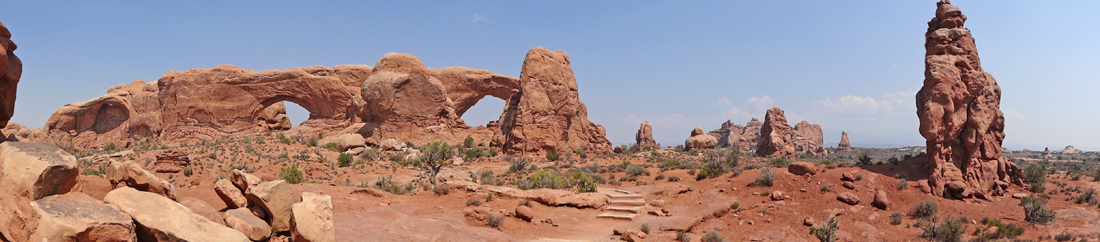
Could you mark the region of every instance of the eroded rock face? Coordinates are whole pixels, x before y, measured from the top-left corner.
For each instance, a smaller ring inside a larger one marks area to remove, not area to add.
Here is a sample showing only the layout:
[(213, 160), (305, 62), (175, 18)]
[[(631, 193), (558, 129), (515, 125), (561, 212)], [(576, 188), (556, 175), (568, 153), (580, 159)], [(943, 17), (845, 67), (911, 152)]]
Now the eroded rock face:
[(792, 135), (792, 142), (796, 153), (817, 155), (821, 156), (828, 155), (824, 148), (822, 127), (818, 124), (811, 124), (805, 120), (795, 125)]
[(126, 214), (116, 208), (82, 193), (75, 192), (65, 194), (46, 197), (33, 202), (32, 205), (40, 218), (37, 230), (33, 236), (39, 237), (46, 241), (137, 241), (133, 220)]
[(177, 173), (183, 171), (185, 167), (190, 165), (191, 162), (187, 154), (180, 151), (170, 150), (156, 155), (155, 154), (156, 160), (153, 164), (153, 172), (170, 173)]
[(742, 134), (738, 137), (737, 142), (733, 142), (731, 138), (731, 146), (739, 151), (744, 153), (755, 152), (760, 141), (761, 137), (761, 131), (764, 123), (753, 117), (746, 125)]
[[(11, 34), (9, 30), (0, 22), (0, 127), (5, 127), (13, 114), (16, 97), (17, 86), (21, 76), (22, 68), (22, 64), (20, 60), (14, 53), (17, 47), (15, 43), (10, 40)], [(3, 142), (6, 134), (0, 136), (0, 142)]]
[(578, 88), (567, 53), (560, 51), (551, 51), (541, 47), (534, 47), (527, 53), (521, 71), (519, 92), (512, 95), (506, 103), (505, 111), (499, 120), (501, 125), (500, 130), (494, 134), (493, 143), (507, 152), (539, 152), (554, 150), (570, 152), (583, 148), (588, 153), (605, 154), (612, 152), (611, 142), (606, 138), (604, 126), (588, 121), (586, 106), (579, 99)]
[(139, 165), (131, 161), (121, 162), (112, 160), (107, 165), (105, 173), (113, 188), (130, 187), (142, 191), (161, 195), (174, 201), (177, 199), (174, 185), (144, 169)]
[(660, 148), (658, 144), (655, 141), (652, 136), (652, 127), (649, 121), (644, 121), (640, 126), (640, 127), (636, 134), (636, 142), (637, 146), (642, 148), (649, 147)]
[(736, 147), (739, 141), (740, 137), (743, 133), (746, 127), (733, 123), (729, 120), (725, 121), (727, 122), (722, 123), (721, 128), (710, 131), (706, 134), (713, 136), (717, 139), (717, 143), (716, 147), (721, 148), (732, 148)]
[(783, 111), (777, 107), (773, 107), (767, 111), (761, 132), (761, 138), (757, 148), (757, 153), (763, 156), (783, 157), (794, 158), (795, 150), (792, 140), (792, 128), (788, 125)]
[(838, 151), (844, 152), (851, 151), (852, 151), (852, 148), (849, 142), (849, 140), (848, 136), (845, 131), (844, 133), (842, 130), (842, 134), (841, 139), (838, 145)]
[[(932, 194), (947, 197), (966, 198), (972, 195), (984, 198), (988, 195), (1002, 195), (1009, 184), (1023, 185), (1022, 172), (1014, 163), (1003, 157), (1001, 145), (1004, 138), (1004, 115), (999, 109), (1001, 91), (994, 78), (982, 69), (973, 37), (968, 29), (963, 27), (966, 18), (956, 6), (951, 5), (949, 1), (937, 2), (936, 17), (928, 22), (929, 27), (926, 35), (925, 84), (916, 96), (917, 115), (920, 120), (920, 133), (926, 140), (928, 158), (932, 175), (929, 180)], [(944, 186), (957, 181), (968, 189), (949, 191)], [(966, 194), (960, 194), (965, 191), (973, 191)]]
[(0, 185), (0, 191), (19, 196), (26, 197), (30, 199), (37, 199), (56, 194), (68, 192), (75, 186), (78, 174), (76, 158), (57, 147), (44, 142), (5, 142), (0, 144)]
[(717, 144), (717, 139), (713, 136), (709, 135), (705, 135), (700, 126), (693, 129), (690, 137), (685, 140), (685, 144), (684, 146), (685, 150), (693, 150), (710, 149), (714, 149)]
[(32, 241), (31, 234), (36, 231), (39, 223), (39, 215), (31, 205), (32, 201), (26, 197), (14, 196), (5, 192), (0, 192), (0, 224), (4, 225), (0, 227), (0, 241)]
[(243, 242), (252, 241), (240, 232), (219, 224), (215, 223), (204, 217), (191, 212), (187, 207), (157, 194), (139, 191), (128, 186), (110, 191), (104, 198), (104, 202), (115, 205), (123, 212), (129, 215), (138, 226), (136, 231), (139, 241), (210, 241)]

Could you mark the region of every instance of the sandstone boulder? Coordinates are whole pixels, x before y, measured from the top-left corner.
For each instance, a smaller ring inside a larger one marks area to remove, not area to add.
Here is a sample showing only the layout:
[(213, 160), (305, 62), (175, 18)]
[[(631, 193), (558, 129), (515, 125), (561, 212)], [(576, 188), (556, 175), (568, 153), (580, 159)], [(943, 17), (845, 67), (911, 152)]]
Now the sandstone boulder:
[(877, 208), (884, 210), (886, 210), (890, 203), (886, 193), (882, 190), (878, 190), (873, 198), (873, 200), (872, 205)]
[(792, 143), (796, 153), (805, 154), (820, 156), (828, 155), (824, 148), (823, 137), (823, 133), (820, 124), (811, 124), (805, 120), (795, 125), (792, 135)]
[(845, 192), (838, 194), (837, 200), (838, 200), (847, 204), (852, 205), (856, 205), (860, 202), (858, 196), (848, 192)]
[(570, 65), (569, 57), (565, 52), (548, 50), (542, 47), (534, 47), (527, 53), (521, 71), (519, 91), (514, 94), (507, 100), (504, 111), (500, 119), (500, 129), (494, 133), (492, 143), (500, 147), (505, 153), (526, 152), (540, 152), (551, 150), (570, 152), (581, 149), (593, 154), (606, 154), (612, 152), (612, 145), (606, 137), (605, 128), (588, 120), (586, 107), (579, 97), (577, 83)]
[(404, 144), (399, 142), (395, 139), (391, 138), (385, 140), (380, 144), (380, 148), (386, 151), (398, 151), (402, 150), (403, 147), (404, 149)]
[(241, 190), (232, 184), (233, 183), (226, 179), (221, 179), (214, 183), (214, 187), (215, 191), (222, 200), (226, 203), (227, 207), (232, 208), (236, 208), (247, 207), (248, 203), (248, 200), (241, 191)]
[[(0, 22), (0, 127), (5, 127), (14, 113), (14, 108), (16, 97), (17, 86), (21, 76), (22, 70), (22, 64), (20, 60), (14, 53), (17, 47), (15, 43), (11, 41), (11, 32)], [(0, 134), (0, 142), (3, 142), (4, 138), (8, 134)]]
[(233, 170), (230, 174), (229, 178), (233, 185), (240, 189), (240, 191), (244, 192), (248, 190), (248, 188), (255, 186), (262, 182), (261, 178), (251, 174), (245, 172), (241, 170)]
[(32, 201), (26, 197), (16, 196), (4, 192), (0, 192), (0, 224), (4, 225), (0, 227), (0, 241), (32, 241), (30, 234), (36, 230), (40, 220), (35, 208), (32, 207)]
[(854, 190), (855, 188), (855, 186), (853, 182), (851, 181), (844, 181), (842, 184), (842, 186), (848, 189), (850, 189)]
[(656, 149), (660, 147), (655, 141), (652, 136), (652, 127), (649, 121), (644, 121), (641, 125), (639, 129), (636, 134), (636, 144), (639, 148), (652, 147)]
[(50, 196), (34, 201), (32, 205), (40, 218), (39, 223), (33, 237), (37, 237), (45, 241), (137, 241), (133, 220), (119, 209), (82, 193), (73, 192), (68, 194)]
[(227, 226), (243, 233), (245, 236), (254, 241), (261, 241), (269, 238), (272, 233), (271, 228), (266, 221), (255, 216), (246, 208), (238, 208), (225, 211), (224, 220)]
[(516, 197), (526, 197), (536, 202), (549, 206), (566, 206), (580, 208), (604, 208), (609, 202), (611, 198), (607, 195), (593, 192), (587, 193), (575, 193), (570, 191), (555, 189), (534, 189), (525, 191), (521, 190), (516, 192), (521, 193)]
[(136, 233), (139, 241), (222, 241), (245, 242), (251, 241), (240, 232), (213, 222), (199, 215), (193, 213), (187, 208), (171, 200), (157, 194), (139, 191), (129, 187), (114, 189), (105, 196), (104, 201), (117, 207), (123, 212), (129, 215), (137, 225)]
[(175, 191), (175, 187), (169, 182), (156, 176), (152, 173), (143, 169), (137, 164), (131, 161), (121, 162), (112, 160), (107, 164), (105, 173), (112, 184), (112, 187), (117, 188), (124, 186), (134, 188), (138, 190), (162, 195), (174, 201), (177, 197)]
[(518, 206), (515, 210), (516, 217), (529, 222), (533, 219), (535, 215), (533, 210), (529, 207), (520, 205), (522, 206)]
[(256, 123), (262, 130), (279, 131), (284, 131), (292, 128), (292, 124), (287, 115), (285, 105), (281, 102), (276, 102), (262, 109), (257, 115)]
[(224, 225), (224, 219), (218, 210), (208, 203), (198, 198), (194, 197), (186, 197), (179, 199), (179, 203), (189, 209), (194, 213), (204, 217), (211, 221), (219, 224)]
[(685, 150), (697, 150), (714, 149), (717, 144), (717, 139), (713, 136), (709, 135), (705, 135), (700, 127), (695, 127), (691, 133), (691, 135), (685, 142)]
[(293, 192), (287, 182), (283, 180), (277, 180), (275, 181), (263, 182), (247, 190), (246, 196), (251, 202), (260, 206), (268, 216), (273, 231), (280, 232), (290, 231), (290, 221), (292, 213), (292, 206), (294, 203)]
[(757, 154), (764, 156), (794, 158), (795, 150), (792, 141), (792, 129), (787, 123), (784, 113), (779, 107), (773, 107), (767, 111), (761, 132), (761, 138), (757, 148)]
[(987, 195), (1003, 195), (1005, 187), (996, 183), (1023, 185), (1023, 171), (1012, 162), (1002, 156), (1002, 144), (1004, 137), (1005, 117), (999, 109), (1001, 90), (992, 75), (982, 69), (974, 39), (969, 30), (963, 27), (966, 17), (959, 8), (945, 0), (938, 2), (935, 17), (929, 22), (926, 34), (925, 77), (923, 86), (916, 96), (917, 115), (920, 121), (919, 131), (926, 140), (927, 154), (931, 175), (928, 181), (933, 195), (955, 198), (961, 194), (952, 194), (944, 186), (958, 180), (980, 197)]
[(57, 147), (44, 142), (5, 142), (0, 144), (0, 185), (0, 192), (4, 192), (18, 196), (26, 197), (30, 199), (38, 199), (55, 194), (68, 192), (75, 186), (78, 174), (76, 158)]
[(355, 133), (351, 133), (347, 134), (343, 134), (337, 137), (334, 143), (340, 152), (346, 151), (353, 148), (362, 147), (366, 146), (365, 140), (361, 134)]
[(818, 170), (815, 164), (811, 162), (794, 162), (788, 166), (788, 171), (793, 174), (797, 175), (801, 175), (808, 174), (812, 175), (816, 174)]
[(841, 139), (838, 145), (838, 151), (845, 152), (852, 151), (852, 147), (850, 146), (849, 139), (847, 133), (842, 131), (842, 134)]
[(298, 242), (335, 242), (335, 234), (333, 218), (333, 207), (330, 196), (317, 194), (308, 192), (302, 192), (302, 201), (293, 205), (292, 208), (293, 215), (291, 219), (291, 235), (293, 241)]
[(156, 160), (153, 164), (153, 171), (163, 173), (177, 173), (183, 171), (185, 167), (190, 165), (191, 162), (187, 154), (183, 152), (175, 150), (170, 150), (156, 155)]

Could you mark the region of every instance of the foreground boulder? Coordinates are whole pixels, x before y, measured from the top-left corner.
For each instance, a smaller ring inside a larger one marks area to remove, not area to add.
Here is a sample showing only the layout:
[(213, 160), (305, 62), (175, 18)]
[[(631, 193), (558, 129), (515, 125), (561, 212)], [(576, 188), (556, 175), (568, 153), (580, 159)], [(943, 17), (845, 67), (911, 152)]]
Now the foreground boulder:
[(292, 213), (292, 205), (294, 204), (293, 193), (288, 183), (282, 179), (274, 181), (264, 182), (249, 188), (246, 193), (246, 197), (253, 203), (259, 205), (264, 211), (270, 222), (273, 231), (278, 232), (290, 231), (290, 221)]
[(717, 144), (717, 139), (713, 136), (709, 135), (705, 135), (701, 127), (697, 127), (691, 132), (691, 136), (685, 140), (685, 144), (684, 146), (685, 150), (697, 150), (714, 149)]
[[(0, 127), (5, 127), (14, 113), (14, 108), (16, 97), (17, 86), (21, 76), (22, 68), (22, 64), (20, 60), (14, 53), (17, 47), (15, 43), (11, 41), (11, 32), (0, 22)], [(0, 134), (0, 142), (5, 141), (6, 134)]]
[(250, 239), (256, 241), (260, 241), (269, 238), (272, 233), (271, 228), (264, 220), (256, 216), (247, 208), (239, 208), (225, 211), (224, 220), (227, 226), (241, 232)]
[(14, 196), (8, 193), (0, 192), (0, 226), (0, 241), (31, 241), (30, 234), (37, 229), (39, 217), (36, 209), (31, 206), (32, 201), (25, 197)]
[(134, 188), (138, 190), (158, 194), (173, 200), (177, 200), (174, 185), (167, 181), (156, 176), (152, 173), (143, 169), (137, 164), (131, 161), (121, 162), (112, 160), (107, 164), (107, 168), (105, 173), (115, 189), (124, 186)]
[(788, 166), (788, 171), (793, 174), (797, 175), (801, 175), (808, 174), (812, 175), (816, 174), (818, 170), (814, 163), (810, 162), (794, 162)]
[(514, 94), (507, 100), (504, 113), (500, 118), (500, 129), (494, 133), (492, 143), (508, 153), (523, 152), (542, 152), (548, 150), (571, 152), (582, 149), (589, 153), (603, 154), (612, 153), (612, 144), (607, 138), (605, 128), (588, 120), (586, 106), (579, 98), (578, 87), (567, 53), (560, 51), (551, 51), (541, 46), (530, 49), (525, 58), (521, 71), (519, 92)]
[(655, 141), (652, 136), (652, 127), (649, 121), (644, 121), (640, 126), (640, 127), (636, 134), (636, 145), (640, 148), (652, 147), (655, 148), (660, 148), (658, 144)]
[(784, 111), (777, 107), (773, 107), (767, 111), (761, 132), (761, 138), (757, 148), (757, 154), (764, 156), (794, 158), (795, 150), (792, 140), (792, 129), (788, 124), (784, 114)]
[(82, 193), (74, 192), (66, 194), (50, 196), (34, 201), (32, 205), (40, 218), (37, 230), (32, 237), (37, 237), (45, 241), (137, 241), (134, 222), (128, 215), (117, 208)]
[(335, 233), (333, 221), (333, 207), (330, 196), (317, 194), (308, 192), (302, 192), (302, 201), (292, 206), (291, 230), (292, 240), (296, 242), (335, 242)]
[(0, 145), (0, 185), (0, 191), (34, 200), (55, 194), (67, 192), (75, 186), (78, 173), (76, 166), (76, 158), (57, 147), (44, 142), (5, 142)]
[(226, 203), (227, 207), (232, 208), (236, 208), (247, 207), (248, 203), (248, 200), (240, 189), (233, 185), (229, 180), (225, 179), (220, 179), (215, 183), (214, 187), (215, 191), (222, 200)]
[[(937, 3), (936, 17), (929, 21), (926, 34), (925, 77), (923, 86), (916, 96), (917, 115), (920, 121), (919, 132), (926, 139), (927, 155), (931, 175), (928, 181), (933, 195), (948, 197), (969, 197), (973, 195), (983, 198), (987, 195), (1002, 195), (1009, 184), (1023, 185), (1023, 172), (1017, 165), (1002, 156), (1002, 143), (1004, 138), (1005, 118), (999, 108), (1001, 90), (993, 76), (982, 69), (974, 39), (969, 30), (963, 27), (967, 18), (958, 7), (945, 0)], [(957, 189), (950, 191), (944, 187), (953, 182), (961, 182), (967, 189)], [(974, 194), (953, 194), (971, 190)]]
[(248, 190), (248, 188), (255, 186), (262, 182), (262, 179), (259, 177), (245, 172), (240, 170), (233, 170), (230, 174), (229, 178), (233, 185), (237, 187), (240, 191), (244, 192)]
[(104, 201), (117, 207), (123, 212), (129, 215), (138, 225), (136, 231), (139, 241), (206, 241), (247, 242), (251, 240), (240, 232), (213, 222), (204, 217), (193, 213), (186, 207), (169, 199), (154, 193), (144, 192), (128, 187), (114, 189), (105, 196)]

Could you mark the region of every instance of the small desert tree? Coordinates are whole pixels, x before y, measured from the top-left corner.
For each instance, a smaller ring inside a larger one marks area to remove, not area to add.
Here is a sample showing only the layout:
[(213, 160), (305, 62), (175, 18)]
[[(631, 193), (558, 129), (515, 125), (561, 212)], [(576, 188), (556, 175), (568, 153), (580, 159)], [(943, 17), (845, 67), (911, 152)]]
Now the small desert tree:
[(1052, 223), (1055, 218), (1056, 214), (1045, 207), (1046, 199), (1032, 195), (1029, 195), (1023, 198), (1022, 197), (1020, 206), (1022, 206), (1025, 211), (1025, 221), (1032, 224), (1039, 224), (1048, 225)]
[(424, 170), (427, 174), (432, 185), (436, 185), (436, 178), (440, 170), (448, 164), (448, 160), (454, 155), (454, 151), (449, 144), (441, 141), (437, 141), (424, 145), (419, 149), (421, 153), (418, 160), (413, 164), (417, 167)]
[(817, 238), (822, 242), (832, 242), (837, 240), (836, 232), (839, 228), (837, 216), (830, 216), (821, 227), (810, 227), (810, 234), (814, 235)]

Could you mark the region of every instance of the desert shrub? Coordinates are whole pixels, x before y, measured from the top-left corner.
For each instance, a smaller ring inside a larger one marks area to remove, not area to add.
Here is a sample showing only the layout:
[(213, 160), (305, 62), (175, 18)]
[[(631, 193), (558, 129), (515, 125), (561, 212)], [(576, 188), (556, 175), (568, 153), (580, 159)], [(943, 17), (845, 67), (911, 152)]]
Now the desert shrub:
[(677, 176), (669, 176), (667, 179), (667, 181), (672, 182), (676, 182), (681, 181), (681, 178)]
[(647, 224), (642, 224), (640, 228), (641, 232), (648, 234), (650, 233), (650, 226)]
[(464, 161), (472, 161), (479, 158), (483, 157), (487, 157), (487, 155), (484, 148), (478, 147), (474, 147), (476, 148), (471, 148), (466, 150), (465, 152)]
[(678, 169), (694, 169), (700, 167), (698, 163), (687, 161), (683, 161), (673, 158), (669, 158), (662, 163), (657, 166), (663, 171)]
[(820, 191), (823, 193), (827, 192), (831, 192), (833, 191), (828, 184), (819, 184)]
[(379, 180), (376, 181), (373, 186), (375, 188), (386, 191), (392, 194), (400, 195), (405, 193), (405, 189), (394, 180), (392, 176), (386, 175), (388, 176), (379, 177)]
[(437, 195), (447, 195), (451, 192), (450, 188), (443, 186), (437, 186), (431, 190)]
[(334, 152), (342, 152), (336, 147), (335, 143), (331, 142), (327, 143), (326, 143), (320, 147), (333, 151)]
[(984, 222), (985, 226), (979, 230), (982, 232), (990, 231), (990, 228), (997, 227), (997, 233), (989, 233), (982, 236), (988, 239), (997, 239), (1008, 238), (1010, 239), (1015, 238), (1020, 235), (1024, 232), (1024, 228), (1020, 226), (1013, 224), (1007, 224), (1003, 222), (999, 219), (995, 218)]
[(1052, 223), (1055, 218), (1055, 213), (1045, 207), (1046, 199), (1032, 195), (1022, 198), (1020, 206), (1022, 206), (1025, 212), (1025, 221), (1032, 224), (1041, 224), (1048, 225)]
[(963, 234), (968, 226), (963, 218), (957, 218), (947, 217), (938, 222), (934, 218), (932, 222), (924, 224), (921, 228), (923, 231), (920, 237), (928, 238), (932, 241), (939, 242), (960, 242), (963, 238)]
[(1053, 239), (1060, 242), (1063, 241), (1069, 241), (1073, 239), (1073, 236), (1065, 231), (1055, 235)]
[(440, 141), (436, 141), (425, 145), (419, 149), (421, 153), (418, 159), (414, 163), (415, 166), (420, 168), (426, 172), (432, 185), (436, 185), (436, 178), (440, 170), (449, 164), (448, 159), (452, 157), (454, 153), (454, 151), (448, 143)]
[(642, 167), (643, 166), (637, 165), (632, 164), (627, 166), (625, 170), (627, 176), (637, 176), (646, 175), (646, 176), (650, 175), (650, 172)]
[(901, 224), (903, 219), (903, 215), (899, 212), (894, 212), (890, 214), (891, 220), (890, 224), (895, 225), (899, 225)]
[(117, 149), (116, 145), (113, 142), (108, 144), (103, 148), (107, 151), (113, 151)]
[(480, 199), (476, 198), (469, 198), (466, 202), (466, 206), (478, 206), (482, 205), (482, 201)]
[(492, 192), (491, 192), (486, 195), (486, 200), (484, 201), (488, 202), (491, 202), (494, 198), (494, 196)]
[(516, 159), (510, 156), (505, 156), (504, 160), (510, 163), (509, 171), (513, 173), (517, 173), (521, 174), (527, 172), (529, 167), (531, 167), (531, 161), (528, 157), (523, 157)]
[(587, 158), (587, 154), (586, 150), (582, 148), (583, 149), (578, 149), (574, 151), (575, 154), (582, 159), (583, 159)]
[(381, 149), (372, 148), (370, 147), (365, 148), (360, 154), (360, 158), (363, 160), (377, 160), (381, 159)]
[(1036, 193), (1040, 193), (1044, 190), (1043, 188), (1047, 182), (1047, 177), (1046, 179), (1048, 161), (1044, 160), (1037, 163), (1030, 165), (1024, 169), (1025, 177), (1024, 175), (1024, 180), (1031, 186), (1031, 190)]
[(715, 231), (711, 230), (712, 231), (707, 231), (703, 237), (701, 239), (702, 242), (726, 242), (727, 240)]
[(183, 171), (184, 176), (189, 177), (193, 175), (193, 171), (191, 167), (189, 166), (188, 166), (184, 168)]
[(666, 178), (667, 177), (663, 174), (659, 174), (653, 179), (656, 181), (662, 180)]
[(505, 219), (505, 216), (498, 214), (491, 214), (487, 216), (487, 222), (489, 226), (496, 228), (500, 226), (501, 226)]
[(91, 168), (89, 168), (84, 171), (84, 175), (97, 176), (103, 173), (100, 170)]
[(888, 161), (890, 164), (894, 165), (898, 165), (900, 163), (900, 159), (895, 156), (892, 157), (888, 159)]
[(345, 153), (340, 153), (340, 154), (337, 160), (340, 167), (347, 167), (351, 165), (353, 160), (353, 159), (352, 155)]
[(297, 164), (296, 163), (289, 166), (285, 166), (281, 169), (280, 173), (280, 177), (284, 180), (292, 184), (297, 184), (303, 182), (305, 179), (302, 171), (297, 168)]
[(760, 172), (756, 179), (753, 183), (759, 186), (771, 187), (774, 183), (775, 175), (774, 171), (769, 167), (764, 167)]
[(1100, 203), (1094, 195), (1095, 191), (1093, 188), (1088, 188), (1081, 194), (1075, 197), (1076, 203), (1079, 204), (1087, 204), (1091, 206), (1095, 206), (1099, 203)]
[(730, 205), (730, 209), (736, 211), (740, 208), (740, 203), (738, 202), (734, 202)]
[(776, 167), (785, 167), (789, 166), (792, 162), (791, 160), (781, 157), (774, 157), (769, 160), (769, 165)]
[(546, 153), (546, 156), (547, 160), (552, 161), (559, 161), (561, 158), (561, 153), (554, 149), (552, 149)]
[(474, 140), (472, 137), (468, 136), (464, 139), (463, 144), (463, 146), (466, 148), (472, 148), (474, 145)]
[(911, 216), (915, 218), (928, 218), (934, 216), (938, 211), (938, 204), (933, 201), (929, 200), (925, 200), (914, 205), (911, 212)]
[(859, 163), (861, 165), (868, 165), (872, 164), (872, 159), (866, 152), (862, 152), (858, 154), (857, 155), (857, 159), (856, 159)]
[(312, 147), (316, 147), (318, 144), (319, 138), (315, 136), (311, 136), (306, 144), (307, 146)]
[(836, 232), (839, 228), (839, 223), (838, 218), (834, 216), (830, 216), (821, 227), (810, 227), (810, 234), (814, 235), (819, 241), (824, 242), (832, 242), (837, 240)]
[(596, 192), (595, 180), (586, 173), (577, 171), (572, 171), (565, 174), (543, 170), (539, 170), (529, 177), (518, 180), (516, 183), (517, 188), (526, 190), (531, 189), (545, 188), (556, 189), (565, 189), (576, 188), (581, 192)]
[(677, 231), (677, 234), (676, 241), (681, 242), (691, 242), (690, 235), (683, 231)]
[(414, 143), (413, 143), (410, 141), (406, 141), (405, 144), (406, 147), (412, 149), (417, 149), (417, 148)]
[(904, 190), (908, 188), (908, 179), (904, 178), (900, 178), (898, 181), (897, 189), (900, 190)]

